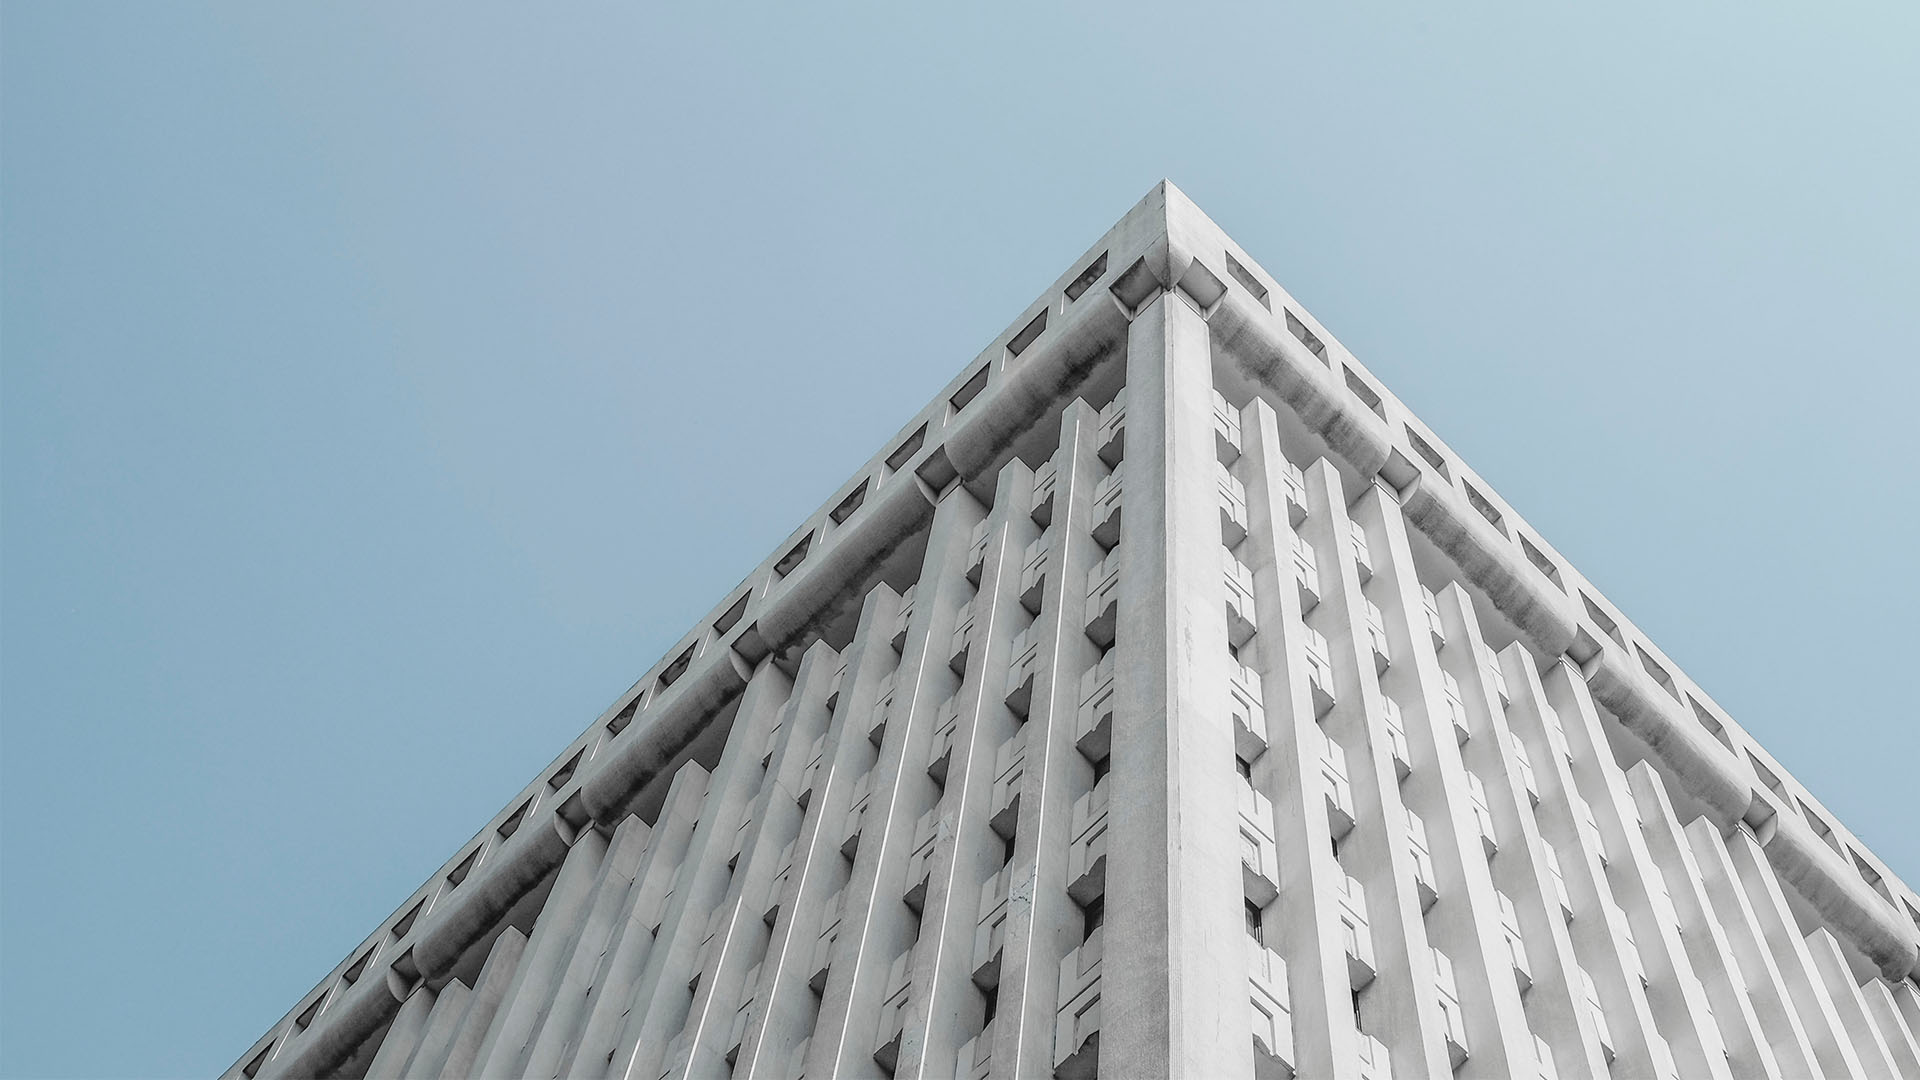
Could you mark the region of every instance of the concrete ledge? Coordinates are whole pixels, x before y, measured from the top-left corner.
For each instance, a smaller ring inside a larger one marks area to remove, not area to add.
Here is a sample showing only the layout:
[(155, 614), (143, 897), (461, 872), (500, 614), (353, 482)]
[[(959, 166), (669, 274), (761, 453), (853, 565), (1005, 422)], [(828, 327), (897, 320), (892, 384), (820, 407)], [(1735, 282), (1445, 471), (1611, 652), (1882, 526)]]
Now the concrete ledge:
[(1791, 884), (1819, 914), (1828, 927), (1853, 944), (1887, 979), (1895, 981), (1920, 972), (1920, 947), (1911, 940), (1912, 931), (1845, 861), (1819, 838), (1798, 814), (1775, 811), (1770, 827), (1761, 831), (1760, 845), (1780, 879)]
[(468, 880), (443, 910), (427, 913), (431, 921), (413, 947), (414, 966), (421, 978), (436, 988), (444, 983), (468, 948), (491, 932), (521, 898), (536, 888), (562, 863), (576, 832), (550, 810), (537, 820), (525, 823), (473, 879)]
[(402, 1003), (378, 971), (367, 971), (343, 996), (324, 1011), (298, 1042), (290, 1055), (272, 1062), (262, 1072), (263, 1077), (299, 1080), (326, 1075), (350, 1057), (364, 1042), (397, 1014)]
[(1422, 472), (1401, 496), (1404, 515), (1460, 567), (1518, 629), (1548, 656), (1566, 654), (1579, 633), (1568, 595), (1545, 585), (1537, 572), (1526, 564), (1516, 546), (1465, 503), (1457, 489), (1432, 482), (1432, 474)]
[(610, 828), (626, 817), (633, 799), (703, 733), (711, 718), (743, 691), (753, 671), (729, 646), (718, 644), (664, 696), (659, 699), (611, 743), (580, 787), (581, 806), (592, 820)]
[(1683, 707), (1653, 685), (1650, 678), (1637, 669), (1622, 647), (1609, 643), (1582, 670), (1592, 698), (1649, 748), (1691, 794), (1705, 803), (1716, 826), (1724, 831), (1743, 819), (1753, 798), (1753, 779), (1732, 753), (1678, 711)]

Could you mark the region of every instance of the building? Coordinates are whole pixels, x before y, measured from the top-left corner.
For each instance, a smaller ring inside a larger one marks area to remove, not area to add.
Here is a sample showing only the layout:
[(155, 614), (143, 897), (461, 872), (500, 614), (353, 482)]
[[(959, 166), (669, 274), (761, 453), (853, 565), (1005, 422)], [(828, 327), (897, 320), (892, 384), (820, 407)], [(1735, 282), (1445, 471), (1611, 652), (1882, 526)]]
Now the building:
[(947, 1078), (1124, 1076), (1920, 1078), (1920, 900), (1182, 194), (1162, 183), (1080, 258), (934, 401), (227, 1072), (226, 1076)]

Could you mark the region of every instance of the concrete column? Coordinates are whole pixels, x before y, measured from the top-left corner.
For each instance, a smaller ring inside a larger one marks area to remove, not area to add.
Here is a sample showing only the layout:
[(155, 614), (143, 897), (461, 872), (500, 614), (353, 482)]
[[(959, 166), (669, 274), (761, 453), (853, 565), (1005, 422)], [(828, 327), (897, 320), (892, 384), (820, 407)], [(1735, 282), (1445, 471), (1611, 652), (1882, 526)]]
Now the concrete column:
[(557, 981), (549, 991), (547, 1009), (530, 1041), (523, 1060), (516, 1062), (513, 1075), (546, 1078), (555, 1074), (568, 1045), (572, 1042), (585, 1015), (588, 996), (639, 871), (651, 837), (651, 828), (638, 817), (628, 817), (616, 827), (592, 890), (592, 898)]
[(567, 855), (536, 921), (524, 953), (477, 1054), (472, 1075), (487, 1080), (513, 1080), (523, 1074), (521, 1059), (530, 1037), (551, 998), (553, 984), (571, 954), (609, 846), (607, 838), (592, 828), (581, 833)]
[[(1469, 1056), (1454, 1073), (1464, 1079), (1522, 1074), (1533, 1064), (1535, 1049), (1502, 930), (1493, 872), (1475, 819), (1467, 777), (1481, 779), (1498, 834), (1510, 844), (1519, 838), (1523, 796), (1516, 796), (1505, 759), (1505, 719), (1477, 664), (1467, 673), (1479, 682), (1468, 695), (1484, 736), (1460, 746), (1444, 711), (1443, 668), (1480, 653), (1473, 611), (1464, 601), (1449, 612), (1448, 646), (1436, 657), (1426, 619), (1415, 563), (1397, 500), (1378, 484), (1370, 484), (1352, 505), (1352, 522), (1366, 536), (1372, 574), (1362, 593), (1382, 611), (1390, 654), (1388, 667), (1379, 677), (1381, 692), (1400, 704), (1410, 752), (1417, 762), (1400, 783), (1398, 792), (1405, 807), (1419, 815), (1426, 833), (1439, 897), (1424, 918), (1429, 944), (1446, 956), (1454, 968)], [(1357, 566), (1351, 532), (1335, 523), (1333, 537), (1343, 582)], [(1369, 707), (1370, 735), (1378, 758), (1385, 743), (1384, 717), (1377, 721)], [(1505, 863), (1524, 863), (1530, 856), (1523, 850), (1503, 852)], [(1363, 689), (1371, 663), (1360, 672)]]
[(1836, 938), (1826, 928), (1817, 928), (1804, 939), (1819, 983), (1832, 1003), (1844, 1032), (1861, 1059), (1864, 1072), (1874, 1080), (1903, 1080), (1894, 1063), (1890, 1049), (1873, 1022)]
[(1727, 934), (1712, 911), (1702, 883), (1702, 872), (1680, 827), (1660, 775), (1644, 760), (1627, 771), (1628, 783), (1639, 810), (1649, 851), (1663, 871), (1673, 907), (1673, 924), (1702, 983), (1706, 1001), (1735, 1076), (1779, 1080), (1783, 1075), (1749, 996), (1744, 992)]
[(457, 1030), (450, 1044), (447, 1056), (438, 1073), (439, 1080), (468, 1080), (473, 1076), (481, 1048), (494, 1017), (511, 984), (528, 940), (518, 928), (507, 927), (497, 938), (482, 967)]
[(1814, 1055), (1813, 1041), (1796, 1010), (1743, 887), (1717, 827), (1703, 815), (1686, 826), (1683, 830), (1702, 873), (1702, 883), (1711, 903), (1714, 917), (1725, 931), (1738, 964), (1743, 985), (1759, 1017), (1784, 1077), (1821, 1075), (1821, 1067)]
[(1248, 535), (1237, 553), (1254, 574), (1254, 592), (1260, 627), (1254, 640), (1262, 686), (1267, 753), (1252, 765), (1256, 787), (1272, 796), (1280, 894), (1267, 908), (1268, 939), (1286, 959), (1295, 1036), (1296, 1070), (1301, 1077), (1357, 1078), (1359, 1070), (1351, 1005), (1351, 984), (1335, 897), (1344, 886), (1344, 872), (1334, 854), (1320, 770), (1321, 735), (1310, 691), (1301, 604), (1292, 569), (1293, 536), (1285, 488), (1286, 463), (1275, 410), (1258, 398), (1241, 412), (1243, 462), (1237, 469), (1247, 489)]
[(470, 1002), (471, 990), (464, 982), (454, 978), (440, 989), (434, 999), (417, 1047), (402, 1065), (397, 1074), (402, 1080), (436, 1080)]
[[(1014, 876), (999, 987), (992, 1055), (996, 1076), (1046, 1075), (1052, 1068), (1060, 959), (1081, 943), (1084, 915), (1067, 893), (1069, 840), (1074, 800), (1094, 786), (1092, 766), (1075, 746), (1082, 674), (1098, 662), (1100, 650), (1085, 634), (1086, 576), (1104, 554), (1091, 536), (1092, 490), (1107, 473), (1094, 447), (1098, 415), (1082, 400), (1067, 407), (1053, 461), (1057, 470), (1043, 602), (1034, 622), (1044, 659), (1036, 677), (1029, 716), (1029, 762), (1021, 797), (1021, 825), (1014, 844)], [(925, 1068), (911, 1076), (924, 1080)]]
[(674, 775), (665, 801), (654, 822), (650, 840), (585, 1003), (585, 1017), (571, 1049), (563, 1052), (558, 1075), (588, 1077), (605, 1075), (637, 985), (655, 943), (653, 932), (666, 896), (678, 877), (711, 777), (697, 762), (687, 762)]
[(1127, 362), (1128, 446), (1120, 539), (1116, 701), (1112, 756), (1112, 819), (1102, 1004), (1101, 1073), (1105, 1077), (1245, 1076), (1253, 1070), (1245, 970), (1232, 733), (1225, 703), (1227, 649), (1207, 327), (1200, 313), (1178, 294), (1168, 293), (1150, 302), (1129, 327)]
[(408, 1060), (418, 1048), (438, 995), (423, 984), (402, 1004), (366, 1071), (366, 1080), (399, 1080)]

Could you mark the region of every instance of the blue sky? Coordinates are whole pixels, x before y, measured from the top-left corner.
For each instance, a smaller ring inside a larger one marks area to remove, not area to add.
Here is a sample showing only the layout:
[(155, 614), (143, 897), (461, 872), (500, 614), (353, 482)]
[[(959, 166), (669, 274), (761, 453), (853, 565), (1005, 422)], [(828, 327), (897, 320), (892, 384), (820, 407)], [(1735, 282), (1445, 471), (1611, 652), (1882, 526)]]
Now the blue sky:
[(0, 12), (0, 1072), (10, 1076), (201, 1076), (223, 1069), (1161, 176), (1183, 187), (1896, 870), (1920, 879), (1913, 795), (1916, 566), (1914, 297), (1920, 296), (1920, 10), (1909, 4), (1013, 6), (955, 11), (611, 6), (98, 5), (17, 0)]

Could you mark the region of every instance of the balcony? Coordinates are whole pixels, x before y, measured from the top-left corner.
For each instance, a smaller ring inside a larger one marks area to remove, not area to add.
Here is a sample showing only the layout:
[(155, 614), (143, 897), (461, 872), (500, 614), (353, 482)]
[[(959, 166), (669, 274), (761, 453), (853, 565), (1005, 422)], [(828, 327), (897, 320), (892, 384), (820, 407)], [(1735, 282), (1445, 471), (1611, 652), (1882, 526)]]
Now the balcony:
[(851, 861), (856, 855), (864, 823), (864, 817), (871, 800), (872, 776), (870, 772), (862, 775), (854, 789), (852, 802), (848, 810), (842, 832), (843, 840), (840, 846), (841, 854)]
[(1320, 582), (1316, 554), (1310, 543), (1299, 533), (1293, 533), (1291, 546), (1293, 571), (1303, 616), (1313, 610), (1320, 602)]
[(1384, 673), (1392, 662), (1383, 615), (1380, 608), (1371, 601), (1363, 601), (1365, 605), (1365, 632), (1377, 674)]
[(1468, 1058), (1468, 1047), (1461, 1003), (1452, 965), (1448, 957), (1437, 949), (1430, 949), (1435, 972), (1435, 996), (1445, 1040), (1452, 1068), (1457, 1071)]
[(1362, 1032), (1357, 1036), (1359, 1074), (1360, 1080), (1392, 1080), (1392, 1071), (1390, 1057), (1386, 1046), (1377, 1038)]
[[(754, 1012), (759, 1004), (759, 996), (750, 990), (748, 998), (739, 1005), (731, 1022), (725, 1044), (727, 1048), (724, 1057), (730, 1067), (736, 1064)], [(749, 988), (758, 988), (763, 965), (756, 964), (748, 971), (744, 985)]]
[(778, 868), (767, 889), (766, 904), (763, 910), (763, 922), (770, 928), (776, 924), (795, 867), (798, 838), (787, 842), (777, 857), (776, 864)]
[(830, 966), (841, 929), (846, 902), (846, 891), (844, 887), (829, 897), (822, 916), (822, 929), (817, 939), (810, 967), (811, 975), (808, 983), (816, 994), (822, 993), (828, 981)]
[(1230, 668), (1229, 691), (1229, 710), (1233, 721), (1235, 752), (1237, 757), (1250, 764), (1259, 760), (1267, 752), (1266, 723), (1262, 704), (1257, 696), (1248, 692), (1243, 673), (1257, 675), (1243, 665), (1235, 664)]
[(907, 879), (910, 884), (902, 899), (909, 908), (918, 913), (922, 911), (930, 879), (939, 834), (939, 810), (937, 806), (925, 813), (916, 821), (908, 863)]
[(1423, 820), (1410, 809), (1406, 811), (1410, 850), (1414, 867), (1416, 891), (1422, 913), (1431, 909), (1437, 898), (1436, 879), (1428, 839)]
[(1127, 393), (1123, 388), (1111, 402), (1099, 411), (1095, 442), (1098, 457), (1110, 468), (1118, 465), (1125, 457), (1125, 426), (1127, 406)]
[(1052, 541), (1050, 533), (1045, 533), (1026, 547), (1023, 557), (1020, 584), (1020, 601), (1023, 608), (1031, 615), (1038, 615), (1042, 609)]
[(1511, 696), (1507, 680), (1498, 657), (1490, 650), (1483, 647), (1482, 664), (1495, 691), (1502, 708), (1508, 708), (1511, 704)]
[(875, 701), (871, 711), (867, 729), (867, 735), (870, 743), (877, 748), (882, 744), (892, 710), (895, 693), (895, 674), (891, 673), (878, 685)]
[(1012, 870), (1010, 866), (1004, 866), (981, 886), (978, 909), (979, 915), (974, 944), (972, 980), (982, 991), (990, 991), (999, 985), (1008, 911), (1009, 886)]
[(1511, 741), (1511, 746), (1517, 771), (1531, 806), (1537, 807), (1540, 800), (1539, 788), (1535, 772), (1529, 755), (1524, 745), (1516, 735)]
[(990, 1080), (993, 1074), (992, 1053), (996, 1037), (996, 1021), (988, 1021), (977, 1035), (962, 1046), (959, 1052), (954, 1080)]
[(1432, 591), (1423, 587), (1420, 589), (1424, 614), (1429, 633), (1436, 651), (1443, 649), (1446, 643), (1446, 635), (1437, 597)]
[(825, 768), (824, 758), (829, 736), (825, 732), (814, 739), (808, 751), (807, 762), (802, 771), (798, 784), (797, 803), (803, 809), (808, 807)]
[(1302, 624), (1305, 638), (1305, 655), (1310, 693), (1316, 719), (1324, 717), (1336, 703), (1333, 673), (1328, 642), (1319, 632)]
[(1356, 990), (1361, 989), (1373, 980), (1376, 970), (1366, 909), (1365, 891), (1352, 876), (1341, 875), (1336, 893), (1337, 906), (1349, 971), (1351, 987)]
[(894, 960), (889, 970), (880, 1009), (880, 1021), (876, 1044), (872, 1056), (874, 1061), (890, 1075), (895, 1070), (909, 1010), (913, 956), (913, 950), (911, 946)]
[(825, 703), (826, 708), (830, 711), (837, 710), (840, 701), (842, 689), (845, 683), (849, 663), (843, 659), (830, 677)]
[(1283, 459), (1279, 462), (1290, 524), (1294, 529), (1298, 529), (1308, 517), (1308, 503), (1304, 470), (1291, 462)]
[(1574, 908), (1564, 878), (1562, 868), (1555, 849), (1543, 841), (1543, 855), (1551, 886), (1556, 900), (1562, 912), (1564, 921), (1570, 922), (1574, 916)]
[(1363, 585), (1372, 579), (1373, 573), (1373, 563), (1365, 530), (1358, 521), (1349, 520), (1349, 534), (1353, 548), (1353, 556), (1359, 580)]
[(969, 582), (977, 588), (982, 577), (985, 558), (991, 534), (991, 521), (983, 520), (975, 525), (971, 533), (969, 546), (966, 558), (965, 576)]
[(802, 1039), (789, 1057), (784, 1080), (805, 1080), (805, 1069), (806, 1061), (810, 1051), (811, 1037)]
[(1582, 968), (1577, 968), (1577, 990), (1581, 995), (1594, 1027), (1602, 1055), (1609, 1065), (1615, 1060), (1615, 1044), (1597, 990), (1589, 973)]
[(1271, 802), (1250, 784), (1243, 783), (1238, 786), (1237, 795), (1243, 877), (1243, 889), (1245, 898), (1261, 908), (1269, 904), (1279, 895), (1279, 873)]
[(1068, 875), (1068, 891), (1077, 904), (1087, 905), (1104, 894), (1105, 877), (1106, 837), (1110, 803), (1109, 798), (1110, 790), (1108, 777), (1102, 777), (1091, 791), (1081, 796), (1074, 804), (1071, 824)]
[(903, 653), (910, 625), (916, 604), (917, 584), (909, 587), (901, 593), (900, 605), (893, 621), (890, 643), (896, 654)]
[(1534, 1035), (1534, 1071), (1528, 1080), (1559, 1080), (1554, 1063), (1551, 1048), (1543, 1038)]
[(1295, 1075), (1296, 1061), (1287, 978), (1286, 964), (1277, 952), (1259, 945), (1249, 959), (1251, 1019), (1256, 1080), (1290, 1080)]
[(1038, 624), (1032, 624), (1017, 633), (1012, 644), (1012, 655), (1004, 700), (1009, 709), (1024, 721), (1028, 717), (1038, 669), (1040, 665), (1040, 629)]
[(950, 638), (948, 665), (954, 673), (964, 678), (970, 653), (976, 615), (976, 599), (970, 599), (958, 610), (955, 627)]
[(1384, 724), (1389, 749), (1398, 780), (1403, 780), (1411, 773), (1411, 759), (1402, 712), (1395, 699), (1382, 695)]
[(1100, 1000), (1104, 950), (1102, 930), (1097, 929), (1083, 943), (1064, 958), (1061, 965), (1057, 998), (1058, 1007), (1054, 1049), (1054, 1076), (1060, 1080), (1095, 1080), (1098, 1074), (1098, 1053), (1101, 1016)]
[(1216, 479), (1220, 502), (1221, 539), (1223, 544), (1229, 548), (1236, 547), (1247, 534), (1247, 503), (1244, 485), (1225, 466), (1216, 464)]
[(1024, 732), (1017, 732), (998, 747), (995, 762), (995, 778), (991, 793), (992, 814), (988, 822), (998, 836), (1005, 840), (1013, 839), (1017, 827), (1027, 752), (1027, 740)]
[(1117, 598), (1119, 590), (1121, 553), (1116, 549), (1109, 553), (1089, 571), (1087, 579), (1087, 596), (1085, 608), (1085, 632), (1087, 637), (1103, 649), (1112, 647), (1117, 629)]
[(1578, 829), (1584, 843), (1597, 854), (1603, 866), (1608, 865), (1608, 853), (1591, 804), (1582, 796), (1574, 794), (1572, 798), (1577, 817)]
[(1052, 522), (1055, 492), (1057, 484), (1058, 469), (1054, 460), (1050, 459), (1034, 471), (1030, 505), (1030, 517), (1036, 525), (1046, 529)]
[(1242, 426), (1239, 412), (1216, 390), (1213, 395), (1213, 417), (1217, 459), (1221, 465), (1231, 465), (1242, 454)]
[(1237, 648), (1245, 645), (1258, 629), (1253, 588), (1254, 584), (1252, 571), (1225, 549), (1221, 551), (1225, 582), (1225, 609), (1229, 640)]
[(1466, 775), (1470, 806), (1486, 857), (1490, 859), (1497, 853), (1498, 845), (1484, 784), (1475, 773), (1468, 771)]
[(1093, 522), (1092, 534), (1097, 543), (1104, 549), (1112, 549), (1119, 540), (1125, 466), (1123, 462), (1097, 483), (1094, 490), (1091, 518)]
[(1320, 767), (1329, 826), (1332, 837), (1336, 841), (1345, 837), (1352, 829), (1355, 823), (1353, 798), (1344, 750), (1337, 741), (1323, 734), (1321, 738)]
[(959, 697), (956, 695), (945, 700), (936, 712), (933, 740), (927, 771), (930, 777), (944, 788), (946, 781), (957, 737)]
[(1098, 664), (1084, 672), (1081, 679), (1080, 702), (1076, 716), (1076, 745), (1082, 755), (1092, 763), (1106, 758), (1110, 751), (1115, 695), (1115, 663), (1118, 651), (1109, 650)]
[(1502, 933), (1518, 989), (1523, 994), (1531, 988), (1532, 979), (1516, 908), (1512, 901), (1506, 894), (1495, 892)]
[(1458, 682), (1450, 672), (1441, 671), (1443, 698), (1443, 705), (1458, 744), (1463, 745), (1472, 737), (1472, 731)]

